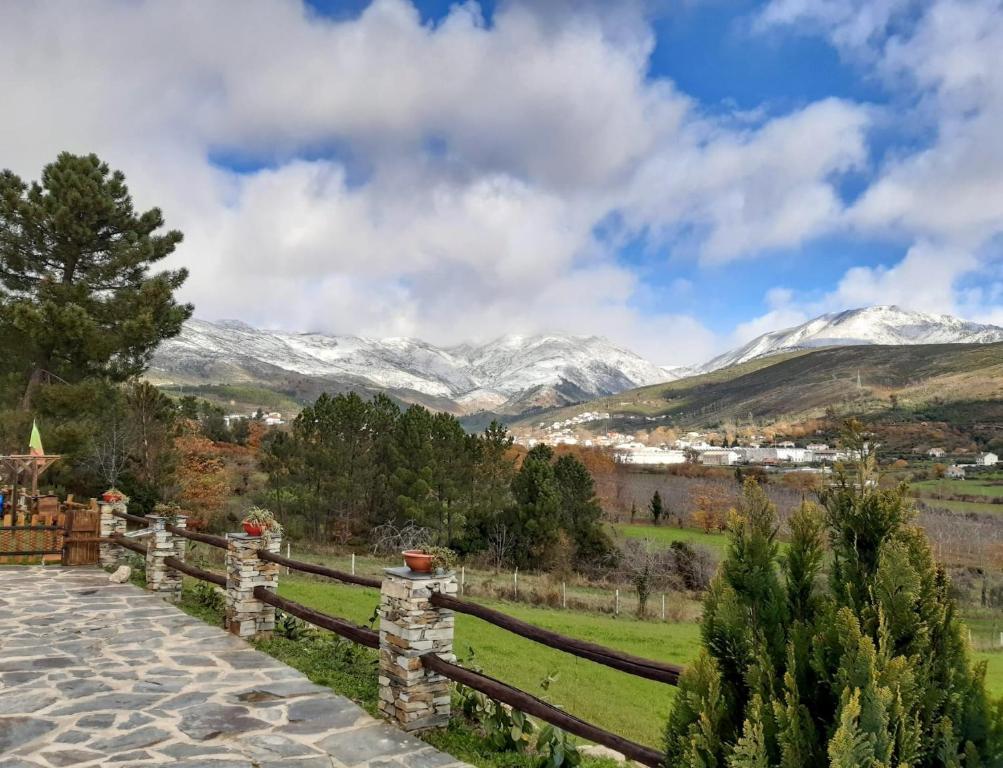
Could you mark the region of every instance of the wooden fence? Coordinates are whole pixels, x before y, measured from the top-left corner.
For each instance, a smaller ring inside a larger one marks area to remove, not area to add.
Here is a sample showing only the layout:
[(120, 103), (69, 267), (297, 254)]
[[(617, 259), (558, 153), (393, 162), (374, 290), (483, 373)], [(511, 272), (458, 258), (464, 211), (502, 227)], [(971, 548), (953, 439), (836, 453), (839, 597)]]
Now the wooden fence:
[[(426, 669), (582, 738), (610, 748), (641, 764), (655, 768), (664, 765), (664, 754), (650, 747), (632, 741), (580, 719), (535, 696), (489, 676), (448, 661), (433, 653), (427, 653), (419, 658)], [(428, 600), (437, 607), (473, 616), (505, 630), (555, 649), (643, 678), (676, 686), (683, 667), (631, 655), (618, 650), (546, 630), (471, 601), (434, 592)], [(380, 648), (380, 633), (347, 620), (321, 612), (280, 596), (270, 589), (258, 585), (253, 591), (254, 598), (309, 623), (364, 646), (376, 649)], [(381, 581), (293, 559), (263, 549), (258, 552), (259, 559), (281, 565), (286, 568), (368, 588), (381, 589)], [(164, 559), (167, 566), (183, 574), (223, 587), (227, 585), (227, 577), (188, 564), (174, 557)], [(167, 525), (172, 533), (187, 539), (223, 549), (228, 547), (226, 539)], [(135, 552), (145, 553), (146, 547), (117, 535), (113, 540), (120, 545)], [(132, 522), (148, 525), (148, 519), (117, 512), (117, 516)]]

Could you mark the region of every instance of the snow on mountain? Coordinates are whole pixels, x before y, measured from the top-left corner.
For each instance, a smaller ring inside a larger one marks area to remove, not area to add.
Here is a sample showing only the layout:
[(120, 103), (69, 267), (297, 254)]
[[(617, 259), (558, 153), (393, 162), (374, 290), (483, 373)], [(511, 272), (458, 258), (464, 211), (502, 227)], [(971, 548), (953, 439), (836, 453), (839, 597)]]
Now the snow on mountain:
[(401, 392), (408, 390), (453, 401), (463, 411), (567, 403), (667, 380), (671, 377), (652, 363), (602, 338), (554, 334), (531, 336), (507, 336), (482, 346), (464, 345), (445, 349), (412, 338), (372, 338), (258, 330), (238, 321), (209, 322), (194, 319), (186, 323), (181, 335), (160, 345), (151, 366), (151, 375), (161, 382), (233, 383), (240, 381), (263, 381), (283, 372)]
[(938, 315), (916, 312), (893, 306), (874, 306), (823, 315), (796, 327), (771, 332), (758, 337), (743, 346), (716, 357), (700, 368), (704, 373), (748, 361), (760, 357), (789, 351), (828, 346), (855, 345), (898, 345), (956, 343), (987, 343), (1003, 341), (1003, 327), (973, 323), (948, 315)]

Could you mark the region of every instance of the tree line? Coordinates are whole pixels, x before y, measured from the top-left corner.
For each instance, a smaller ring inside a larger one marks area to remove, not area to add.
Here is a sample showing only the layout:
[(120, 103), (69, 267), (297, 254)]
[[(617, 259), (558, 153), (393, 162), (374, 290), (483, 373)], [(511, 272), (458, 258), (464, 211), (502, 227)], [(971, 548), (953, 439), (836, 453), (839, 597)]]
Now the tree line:
[(435, 541), (465, 554), (487, 553), (501, 563), (518, 566), (571, 560), (576, 566), (605, 560), (614, 551), (600, 524), (601, 511), (588, 468), (572, 456), (556, 457), (550, 448), (538, 445), (521, 457), (504, 427), (494, 421), (480, 434), (467, 434), (456, 417), (414, 405), (403, 409), (385, 394), (366, 400), (354, 394), (323, 395), (296, 418), (290, 431), (271, 434), (263, 443), (262, 467), (268, 472), (271, 503), (284, 519), (310, 536), (331, 540), (366, 539), (370, 531), (388, 523), (411, 523), (430, 532)]

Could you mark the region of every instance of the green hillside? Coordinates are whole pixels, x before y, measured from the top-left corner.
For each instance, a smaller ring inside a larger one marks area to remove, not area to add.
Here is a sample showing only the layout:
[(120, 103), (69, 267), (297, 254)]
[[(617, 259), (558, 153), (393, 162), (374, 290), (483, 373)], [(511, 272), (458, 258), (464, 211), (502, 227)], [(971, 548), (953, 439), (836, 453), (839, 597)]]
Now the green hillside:
[[(727, 422), (749, 422), (766, 423), (782, 419), (798, 419), (823, 415), (828, 407), (862, 416), (883, 414), (892, 408), (900, 415), (929, 413), (935, 419), (942, 410), (963, 421), (985, 419), (988, 410), (995, 411), (1003, 401), (1003, 343), (984, 345), (849, 346), (827, 348), (764, 358), (707, 374), (638, 389), (547, 414), (548, 422), (590, 410), (610, 411), (612, 428), (636, 429), (646, 426), (705, 427)], [(541, 419), (537, 416), (522, 421), (522, 427)]]

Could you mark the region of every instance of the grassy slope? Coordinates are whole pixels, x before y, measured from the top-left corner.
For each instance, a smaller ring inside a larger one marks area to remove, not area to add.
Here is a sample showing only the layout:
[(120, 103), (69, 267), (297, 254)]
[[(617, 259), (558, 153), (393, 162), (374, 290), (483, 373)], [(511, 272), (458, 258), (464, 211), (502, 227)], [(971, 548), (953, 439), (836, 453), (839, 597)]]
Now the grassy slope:
[[(590, 410), (610, 410), (615, 426), (629, 426), (631, 417), (665, 417), (663, 424), (677, 426), (698, 426), (726, 421), (747, 419), (750, 413), (757, 419), (790, 418), (822, 413), (828, 405), (847, 407), (859, 413), (887, 409), (889, 395), (896, 394), (903, 409), (918, 408), (936, 399), (975, 402), (1003, 400), (1003, 343), (984, 345), (853, 346), (826, 348), (763, 358), (712, 373), (633, 390), (547, 415), (547, 422)], [(519, 424), (526, 427), (541, 418), (535, 417)], [(857, 389), (858, 370), (863, 387)]]

